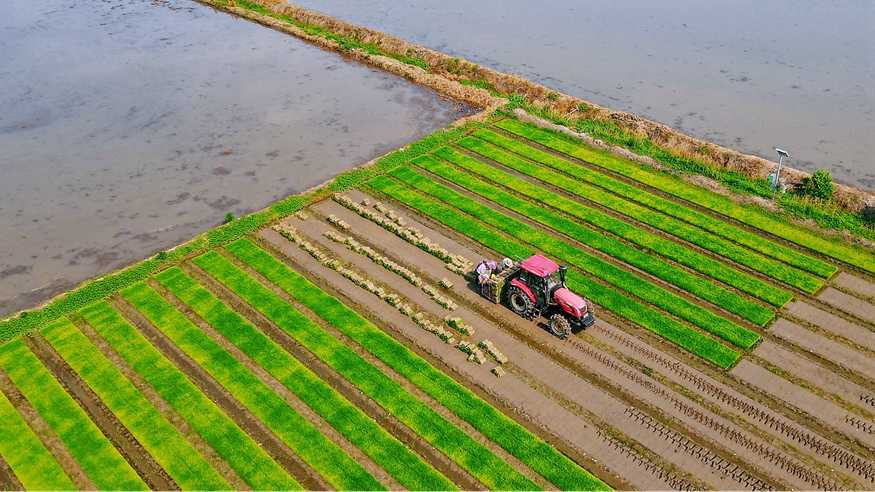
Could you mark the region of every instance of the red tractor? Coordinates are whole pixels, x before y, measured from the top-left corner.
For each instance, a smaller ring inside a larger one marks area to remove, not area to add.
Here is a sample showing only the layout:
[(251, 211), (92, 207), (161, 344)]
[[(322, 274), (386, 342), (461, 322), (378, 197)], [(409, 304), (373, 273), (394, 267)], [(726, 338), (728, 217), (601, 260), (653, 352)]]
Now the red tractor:
[(588, 302), (565, 286), (566, 266), (560, 266), (551, 260), (541, 255), (534, 255), (517, 264), (505, 259), (500, 265), (495, 262), (483, 260), (475, 269), (482, 295), (496, 303), (504, 302), (517, 314), (528, 319), (534, 319), (542, 315), (549, 319), (548, 327), (552, 334), (565, 340), (571, 333), (573, 328), (586, 328), (596, 322)]

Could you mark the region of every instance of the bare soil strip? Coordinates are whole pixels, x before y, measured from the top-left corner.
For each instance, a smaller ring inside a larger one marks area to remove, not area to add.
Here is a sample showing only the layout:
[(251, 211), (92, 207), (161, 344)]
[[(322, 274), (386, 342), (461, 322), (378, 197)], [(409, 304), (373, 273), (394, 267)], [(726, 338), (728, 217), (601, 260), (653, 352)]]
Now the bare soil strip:
[(875, 305), (869, 302), (847, 294), (831, 287), (827, 287), (817, 296), (819, 300), (823, 301), (844, 312), (852, 315), (872, 325), (875, 325)]
[(378, 480), (392, 490), (403, 488), (388, 473), (376, 464), (310, 408), (294, 394), (259, 365), (226, 339), (170, 292), (155, 281), (151, 281), (150, 285), (170, 301), (173, 306), (182, 312), (203, 331), (279, 395), (293, 408), (308, 420), (325, 435), (339, 446)]
[[(859, 471), (868, 465), (862, 460), (800, 429), (781, 416), (774, 414), (730, 388), (721, 389), (708, 383), (709, 387), (715, 390), (711, 398), (714, 404), (722, 405), (726, 401), (736, 401), (744, 411), (735, 415), (747, 419), (751, 425), (768, 429), (771, 436), (780, 436), (795, 445), (801, 445), (809, 449), (822, 462), (821, 469), (831, 475), (830, 470), (834, 463), (846, 463), (846, 469), (868, 480), (869, 475), (864, 471)], [(365, 238), (379, 237), (382, 229), (350, 212), (342, 216), (345, 209), (332, 202), (324, 201), (312, 207), (323, 214), (334, 213), (352, 225), (354, 230), (361, 233)], [(401, 258), (408, 258), (417, 253), (418, 249), (390, 235), (384, 252), (395, 260)], [(424, 264), (434, 265), (439, 273), (442, 269), (442, 262), (425, 254), (416, 260)], [(454, 243), (430, 231), (426, 234), (434, 239), (438, 237), (442, 246), (452, 249)], [(671, 374), (679, 381), (692, 387), (695, 392), (700, 388), (687, 378), (672, 372)], [(347, 193), (359, 200), (367, 196), (358, 192)], [(407, 214), (404, 218), (418, 227), (418, 223)], [(799, 452), (790, 447), (790, 451), (798, 456)], [(679, 363), (675, 361), (669, 367), (678, 367)], [(684, 369), (682, 374), (690, 374), (690, 369)], [(807, 453), (803, 458), (812, 459)], [(641, 346), (640, 342), (634, 341), (637, 346)], [(648, 353), (652, 352), (648, 346)], [(705, 381), (695, 377), (698, 381)]]
[[(670, 413), (676, 413), (675, 407), (682, 408), (685, 413), (680, 415), (681, 419), (686, 421), (688, 428), (699, 427), (698, 432), (716, 440), (726, 442), (725, 435), (736, 436), (736, 441), (729, 441), (729, 447), (733, 449), (741, 445), (736, 451), (749, 449), (754, 446), (765, 454), (772, 455), (781, 455), (778, 451), (769, 448), (767, 442), (757, 440), (749, 436), (740, 437), (739, 431), (725, 422), (720, 422), (720, 418), (705, 416), (690, 403), (681, 403), (676, 396), (669, 396), (663, 400), (649, 402), (655, 406), (661, 406)], [(608, 390), (615, 392), (620, 391), (628, 397), (629, 377), (633, 379), (632, 387), (638, 371), (632, 372), (629, 368), (615, 365), (616, 363), (602, 353), (591, 354), (582, 352), (595, 350), (585, 345), (581, 345), (578, 350), (559, 350), (563, 352), (562, 357), (570, 361), (576, 368), (595, 371), (600, 374), (588, 376), (608, 380), (614, 386)], [(563, 344), (545, 333), (541, 327), (513, 316), (506, 316), (503, 321), (502, 326), (526, 325), (522, 335), (530, 346), (550, 346), (563, 347)], [(485, 333), (481, 325), (493, 330), (492, 323), (469, 311), (464, 307), (460, 307), (454, 314), (460, 316), (478, 329), (478, 334)], [(331, 226), (320, 224), (311, 219), (305, 222), (292, 218), (293, 223), (301, 230), (306, 230), (315, 237), (322, 231)], [(797, 482), (798, 477), (789, 472), (783, 473), (779, 470), (771, 470), (788, 483), (798, 483), (800, 487), (825, 487), (828, 482)], [(413, 268), (426, 260), (427, 255), (415, 249), (409, 252), (405, 251), (403, 255), (408, 261), (407, 266)], [(479, 296), (465, 287), (454, 289), (454, 294), (462, 296), (466, 302), (479, 303), (483, 301)], [(327, 239), (321, 239), (324, 248), (332, 249), (337, 256), (349, 255), (346, 249)], [(804, 466), (783, 455), (785, 468), (800, 471)], [(386, 278), (375, 278), (381, 274), (389, 274), (385, 269), (372, 265), (371, 278), (385, 282)], [(608, 363), (607, 368), (596, 364), (591, 364), (591, 359), (600, 359)], [(633, 393), (639, 396), (645, 395), (644, 399), (647, 400), (648, 390), (644, 389)], [(386, 247), (398, 252), (397, 240)], [(555, 385), (554, 381), (561, 378), (552, 377), (546, 380), (548, 386)], [(665, 388), (656, 388), (656, 395), (665, 395)], [(439, 270), (435, 272), (426, 272), (429, 276), (443, 273)], [(366, 238), (374, 240), (375, 235), (368, 234)], [(359, 267), (364, 270), (366, 266), (359, 262)], [(713, 432), (713, 429), (719, 429), (723, 434)], [(464, 284), (464, 279), (456, 278), (456, 280)], [(327, 202), (317, 207), (329, 206)], [(525, 330), (529, 330), (532, 334), (525, 334)], [(530, 336), (538, 337), (536, 342)], [(351, 257), (345, 257), (344, 260), (349, 261)], [(696, 420), (697, 415), (703, 422)], [(500, 313), (509, 314), (498, 309)], [(487, 337), (496, 340), (494, 336)], [(358, 229), (358, 222), (354, 229)], [(394, 281), (401, 281), (400, 277)], [(373, 241), (369, 244), (374, 247)], [(679, 418), (676, 414), (673, 418)]]
[(765, 340), (754, 350), (753, 354), (784, 370), (792, 373), (794, 377), (798, 377), (806, 380), (823, 390), (839, 397), (848, 403), (856, 405), (868, 413), (870, 409), (866, 409), (864, 405), (860, 405), (860, 395), (869, 394), (868, 390), (852, 382), (830, 370), (795, 353), (771, 341)]
[(90, 417), (151, 489), (159, 490), (179, 490), (179, 486), (173, 480), (106, 406), (87, 384), (82, 381), (75, 372), (54, 350), (47, 342), (37, 335), (24, 338), (30, 348)]
[[(146, 398), (193, 446), (226, 481), (237, 489), (244, 489), (249, 487), (224, 460), (192, 427), (181, 415), (166, 402), (150, 384), (131, 367), (123, 357), (86, 322), (80, 318), (73, 321), (79, 329), (118, 369)], [(112, 300), (114, 307), (136, 327), (135, 310), (121, 300), (117, 298)]]
[(808, 303), (800, 301), (794, 301), (787, 305), (787, 309), (789, 313), (798, 318), (806, 321), (821, 329), (845, 338), (870, 350), (875, 351), (875, 332), (867, 328), (851, 322), (841, 317), (827, 311), (818, 308)]
[(277, 437), (257, 418), (253, 415), (195, 362), (190, 359), (172, 342), (139, 313), (122, 299), (116, 299), (116, 305), (128, 321), (140, 331), (147, 340), (151, 343), (209, 398), (219, 406), (237, 425), (251, 436), (273, 458), (307, 488), (328, 488), (326, 484)]
[(771, 326), (770, 333), (797, 345), (808, 351), (818, 355), (825, 359), (856, 373), (861, 377), (867, 378), (871, 381), (875, 379), (875, 360), (871, 357), (846, 345), (842, 344), (806, 329), (788, 320), (781, 318)]
[[(628, 417), (622, 413), (626, 407), (623, 402), (599, 389), (565, 369), (553, 363), (542, 355), (529, 349), (527, 346), (499, 331), (490, 323), (464, 308), (459, 308), (453, 315), (459, 315), (478, 329), (479, 336), (485, 336), (493, 341), (517, 364), (522, 364), (527, 374), (537, 374), (535, 386), (543, 386), (542, 390), (559, 394), (569, 402), (587, 402), (580, 405), (598, 414), (616, 427), (628, 426)], [(400, 278), (392, 279), (392, 274), (361, 257), (355, 258), (342, 247), (334, 244), (337, 252), (349, 255), (346, 259), (359, 261), (358, 266), (363, 270), (368, 269), (368, 274), (386, 283), (402, 281)], [(721, 475), (710, 472), (710, 467), (692, 456), (674, 457), (680, 461), (692, 472), (711, 477), (710, 481), (718, 483), (725, 478)], [(651, 447), (657, 447), (656, 453), (664, 455), (672, 449), (673, 442), (667, 445), (664, 436), (657, 436), (645, 429), (638, 430)], [(464, 361), (465, 357), (458, 350), (436, 341), (437, 355), (445, 359), (454, 357)], [(435, 338), (413, 325), (412, 330), (407, 336), (417, 343), (427, 344)], [(411, 291), (406, 294), (425, 306), (429, 301), (424, 294)], [(303, 262), (307, 261), (306, 253), (299, 251), (291, 252)], [(734, 487), (745, 486), (737, 481), (729, 480), (723, 487)], [(536, 403), (528, 401), (525, 410), (529, 412)], [(369, 294), (365, 293), (360, 304), (368, 301)], [(330, 244), (327, 239), (322, 239), (326, 247)], [(312, 223), (307, 225), (314, 228), (317, 224)], [(379, 316), (386, 319), (381, 311)]]
[(794, 384), (747, 360), (743, 360), (731, 371), (734, 376), (775, 396), (794, 406), (800, 411), (820, 420), (838, 431), (859, 442), (864, 448), (875, 449), (875, 433), (864, 432), (847, 421), (848, 412), (836, 405), (799, 386)]
[(871, 301), (875, 301), (875, 282), (860, 277), (846, 272), (840, 272), (835, 278), (833, 282), (835, 286), (853, 293), (865, 299), (869, 299)]
[(83, 490), (95, 490), (96, 487), (66, 447), (66, 445), (30, 403), (13, 382), (4, 372), (0, 369), (0, 389), (21, 415), (25, 421), (56, 459), (60, 466), (77, 487)]
[(472, 490), (483, 487), (475, 479), (459, 468), (446, 457), (427, 443), (419, 436), (365, 395), (353, 385), (278, 328), (234, 294), (202, 271), (195, 264), (187, 263), (183, 268), (201, 284), (276, 342), (344, 396), (348, 400), (356, 405), (399, 440), (428, 461), (439, 471), (464, 489)]
[(0, 490), (6, 490), (10, 491), (17, 490), (23, 490), (24, 487), (12, 471), (11, 468), (1, 455), (0, 457)]

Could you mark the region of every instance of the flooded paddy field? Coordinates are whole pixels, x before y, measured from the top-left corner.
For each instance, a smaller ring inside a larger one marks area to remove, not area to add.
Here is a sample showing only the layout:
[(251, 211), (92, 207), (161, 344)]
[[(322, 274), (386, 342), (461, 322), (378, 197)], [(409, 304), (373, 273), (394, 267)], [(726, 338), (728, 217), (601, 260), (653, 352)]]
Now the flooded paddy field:
[(838, 181), (875, 190), (874, 144), (875, 128), (875, 5), (866, 1), (784, 0), (770, 2), (736, 1), (699, 2), (684, 0), (653, 2), (641, 0), (579, 2), (572, 0), (557, 0), (546, 3), (508, 0), (424, 2), (358, 2), (350, 0), (301, 0), (296, 3), (506, 72), (511, 72), (611, 108), (637, 113), (688, 133), (741, 151), (774, 159), (774, 145), (791, 150), (794, 167), (810, 170), (820, 167), (830, 168)]
[(400, 79), (342, 59), (292, 37), (190, 2), (94, 1), (51, 0), (36, 3), (14, 0), (7, 2), (0, 26), (0, 153), (0, 315), (37, 304), (87, 278), (104, 273), (178, 243), (221, 222), (225, 213), (241, 214), (317, 184), (346, 169), (420, 137), (462, 116), (468, 110)]

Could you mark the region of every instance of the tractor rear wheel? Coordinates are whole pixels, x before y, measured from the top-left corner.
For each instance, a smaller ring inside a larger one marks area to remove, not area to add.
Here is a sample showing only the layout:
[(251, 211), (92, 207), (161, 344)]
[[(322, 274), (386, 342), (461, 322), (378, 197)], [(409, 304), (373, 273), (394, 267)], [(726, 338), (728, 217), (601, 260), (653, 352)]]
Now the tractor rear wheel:
[(535, 307), (534, 304), (527, 294), (523, 290), (516, 286), (511, 286), (508, 292), (508, 302), (510, 309), (520, 316), (529, 319), (533, 319)]
[(557, 312), (550, 317), (548, 327), (553, 335), (561, 339), (566, 339), (571, 333), (571, 327), (569, 322), (565, 316)]

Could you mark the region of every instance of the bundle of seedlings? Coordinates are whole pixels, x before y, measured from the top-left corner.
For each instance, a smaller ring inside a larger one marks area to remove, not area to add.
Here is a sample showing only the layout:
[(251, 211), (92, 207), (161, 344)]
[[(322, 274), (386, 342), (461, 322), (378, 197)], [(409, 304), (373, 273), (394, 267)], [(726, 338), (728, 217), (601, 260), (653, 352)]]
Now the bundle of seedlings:
[(373, 212), (368, 208), (359, 204), (342, 194), (333, 194), (333, 200), (364, 218), (373, 222), (411, 244), (444, 261), (446, 268), (461, 275), (467, 274), (473, 266), (472, 262), (460, 255), (454, 255), (426, 237), (419, 231), (412, 227), (401, 226), (379, 213)]
[(463, 319), (459, 317), (452, 317), (448, 316), (443, 319), (449, 326), (463, 335), (468, 336), (473, 336), (474, 332), (474, 328), (469, 325), (465, 323)]
[(304, 210), (298, 210), (292, 215), (302, 221), (306, 220), (310, 217), (309, 216)]
[(422, 290), (433, 299), (436, 303), (445, 308), (452, 311), (458, 308), (457, 304), (452, 300), (447, 297), (440, 294), (435, 287), (426, 284), (421, 287)]
[(448, 290), (452, 288), (454, 284), (449, 280), (445, 278), (443, 278), (439, 281), (439, 285), (443, 288)]
[(417, 275), (408, 269), (398, 264), (369, 247), (360, 243), (350, 236), (344, 236), (330, 230), (323, 233), (326, 237), (334, 241), (342, 244), (352, 251), (367, 257), (379, 265), (400, 276), (416, 287), (421, 287), (423, 283), (422, 279)]
[(297, 231), (294, 227), (284, 224), (279, 224), (272, 227), (276, 232), (297, 245), (320, 263), (334, 270), (340, 271), (341, 263), (337, 260), (331, 258), (310, 242), (305, 240)]
[(419, 326), (425, 330), (436, 335), (446, 343), (455, 345), (456, 341), (451, 332), (445, 329), (440, 325), (433, 322), (428, 319), (426, 313), (420, 312), (413, 317), (414, 322)]
[(377, 210), (382, 213), (393, 222), (402, 227), (406, 227), (406, 224), (403, 218), (397, 214), (394, 210), (388, 207), (380, 201), (373, 203), (373, 207)]
[(328, 216), (328, 221), (332, 224), (345, 231), (350, 229), (350, 225), (341, 219), (336, 216), (332, 214)]
[(500, 364), (504, 364), (508, 362), (508, 358), (500, 351), (499, 351), (491, 341), (487, 339), (483, 339), (478, 345), (478, 346), (486, 351), (496, 362)]
[(500, 366), (495, 366), (491, 371), (495, 376), (500, 378), (501, 377), (505, 374), (505, 370)]
[(458, 345), (459, 350), (465, 353), (469, 354), (468, 359), (470, 361), (481, 365), (485, 363), (486, 359), (484, 355), (481, 350), (477, 348), (474, 344), (466, 341), (461, 341)]

